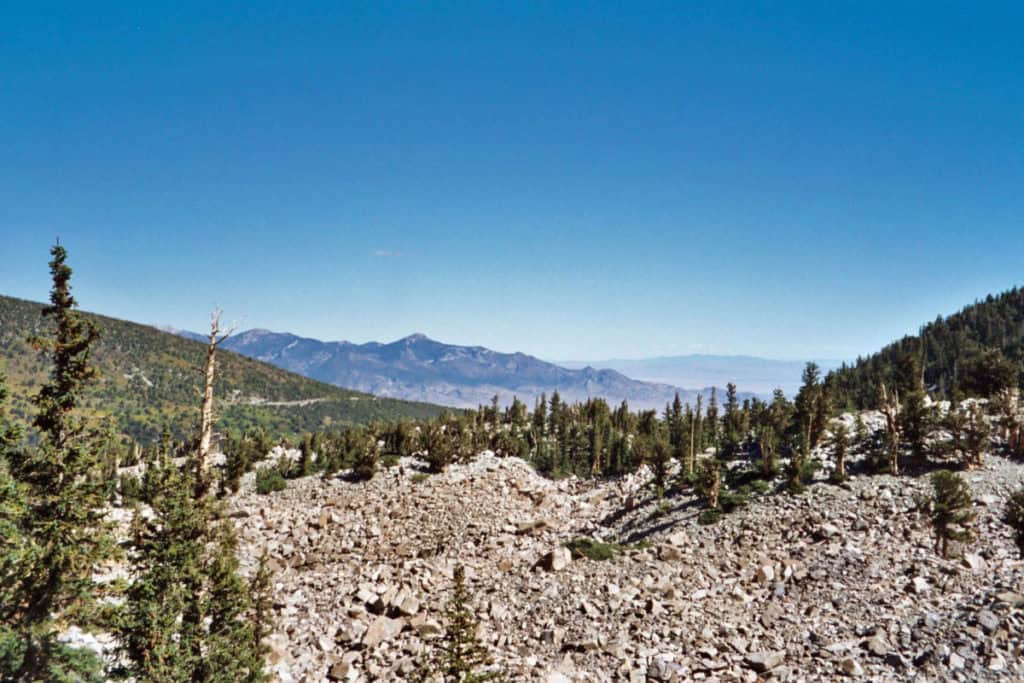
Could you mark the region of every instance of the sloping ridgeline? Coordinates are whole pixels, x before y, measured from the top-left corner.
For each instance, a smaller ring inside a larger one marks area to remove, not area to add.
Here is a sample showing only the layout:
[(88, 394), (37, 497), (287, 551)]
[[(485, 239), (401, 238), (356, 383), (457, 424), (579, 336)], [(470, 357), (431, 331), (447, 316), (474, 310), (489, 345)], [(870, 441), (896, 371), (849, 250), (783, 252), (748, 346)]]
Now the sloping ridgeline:
[[(98, 325), (100, 334), (92, 359), (101, 376), (88, 392), (84, 406), (88, 414), (96, 418), (110, 417), (116, 430), (146, 443), (156, 438), (166, 423), (179, 438), (192, 433), (197, 420), (205, 345), (147, 326), (88, 313), (84, 314)], [(243, 429), (262, 425), (274, 436), (404, 418), (422, 419), (438, 415), (443, 408), (431, 404), (381, 398), (325, 384), (221, 349), (218, 353), (216, 390), (219, 431)], [(11, 391), (12, 414), (27, 421), (34, 413), (30, 400), (48, 371), (46, 363), (28, 344), (27, 338), (43, 326), (42, 304), (0, 296), (0, 370), (7, 373)]]
[(1024, 378), (1024, 289), (1015, 288), (996, 296), (991, 295), (945, 318), (940, 317), (923, 327), (918, 335), (906, 337), (887, 346), (877, 353), (857, 361), (854, 366), (844, 366), (829, 374), (827, 381), (832, 391), (833, 403), (840, 408), (877, 408), (879, 383), (885, 382), (892, 387), (901, 388), (910, 380), (909, 373), (920, 373), (922, 361), (925, 386), (933, 397), (939, 399), (989, 394), (992, 388), (1003, 383), (1020, 387)]

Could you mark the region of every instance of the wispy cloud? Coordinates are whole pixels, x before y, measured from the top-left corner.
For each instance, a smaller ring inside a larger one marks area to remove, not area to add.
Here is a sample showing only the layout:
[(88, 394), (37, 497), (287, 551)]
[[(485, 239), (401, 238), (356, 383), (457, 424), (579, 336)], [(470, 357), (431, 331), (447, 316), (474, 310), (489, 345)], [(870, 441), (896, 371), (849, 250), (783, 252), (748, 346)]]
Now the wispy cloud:
[(372, 252), (373, 257), (384, 258), (392, 258), (401, 256), (403, 254), (399, 251), (393, 250), (377, 249)]

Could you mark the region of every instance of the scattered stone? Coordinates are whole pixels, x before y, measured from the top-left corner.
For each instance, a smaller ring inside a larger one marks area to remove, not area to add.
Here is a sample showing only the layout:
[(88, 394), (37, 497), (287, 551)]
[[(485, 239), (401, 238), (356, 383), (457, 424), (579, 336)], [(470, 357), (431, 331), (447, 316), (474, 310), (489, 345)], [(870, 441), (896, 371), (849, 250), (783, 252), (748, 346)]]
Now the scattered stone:
[(407, 623), (401, 619), (392, 619), (385, 616), (379, 616), (369, 626), (363, 638), (363, 644), (369, 648), (374, 648), (382, 642), (389, 640), (397, 636), (402, 630)]
[(855, 659), (851, 657), (842, 659), (839, 665), (840, 670), (845, 674), (851, 676), (860, 676), (864, 675), (864, 670), (860, 663)]
[(778, 666), (784, 661), (785, 657), (783, 652), (759, 652), (749, 654), (744, 657), (744, 663), (755, 672), (762, 673), (766, 672)]
[(547, 571), (556, 572), (562, 571), (571, 564), (572, 560), (571, 551), (567, 548), (561, 546), (550, 551), (543, 556), (540, 562), (541, 566)]

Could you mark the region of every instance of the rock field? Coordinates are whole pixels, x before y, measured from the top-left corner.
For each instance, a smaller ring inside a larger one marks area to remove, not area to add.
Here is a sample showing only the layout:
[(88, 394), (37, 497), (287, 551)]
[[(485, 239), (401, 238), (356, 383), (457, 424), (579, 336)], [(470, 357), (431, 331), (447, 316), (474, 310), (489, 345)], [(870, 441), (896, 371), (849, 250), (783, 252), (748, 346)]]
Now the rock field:
[[(615, 481), (546, 480), (521, 460), (484, 454), (475, 461), (426, 478), (411, 458), (363, 483), (313, 477), (290, 481), (287, 490), (265, 496), (253, 493), (251, 473), (230, 507), (240, 533), (244, 568), (250, 572), (265, 549), (275, 570), (277, 630), (272, 639), (274, 676), (281, 681), (399, 681), (407, 679), (443, 628), (441, 612), (450, 594), (454, 566), (464, 564), (483, 641), (508, 681), (730, 681), (893, 680), (942, 681), (1024, 680), (1024, 568), (1008, 528), (1000, 520), (1003, 499), (1024, 480), (1024, 465), (989, 456), (985, 469), (966, 473), (975, 497), (977, 539), (946, 561), (935, 555), (931, 528), (915, 502), (930, 488), (927, 476), (856, 476), (841, 487), (819, 481), (800, 496), (766, 493), (709, 527), (696, 523), (700, 507), (688, 493), (671, 494), (663, 507), (651, 500), (645, 471)], [(563, 544), (580, 536), (621, 544), (621, 551), (606, 561), (572, 557)]]

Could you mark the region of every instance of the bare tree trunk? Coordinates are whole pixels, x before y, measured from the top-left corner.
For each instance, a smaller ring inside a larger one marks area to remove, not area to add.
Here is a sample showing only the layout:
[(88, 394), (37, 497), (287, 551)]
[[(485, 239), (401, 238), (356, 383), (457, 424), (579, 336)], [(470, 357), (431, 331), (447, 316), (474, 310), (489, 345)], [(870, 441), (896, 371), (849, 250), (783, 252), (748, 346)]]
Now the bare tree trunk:
[(886, 419), (886, 432), (888, 437), (889, 463), (889, 473), (894, 476), (899, 476), (899, 448), (900, 436), (898, 418), (900, 409), (898, 392), (889, 393), (884, 383), (880, 386), (880, 408)]
[(713, 474), (712, 482), (709, 490), (708, 503), (711, 508), (718, 508), (721, 488), (721, 469), (716, 465)]
[(196, 458), (196, 481), (197, 497), (205, 494), (209, 484), (209, 457), (212, 444), (214, 420), (214, 395), (215, 361), (216, 351), (219, 345), (230, 336), (234, 329), (224, 332), (220, 326), (221, 309), (215, 309), (211, 314), (211, 323), (204, 374), (204, 388), (200, 411), (200, 434)]

